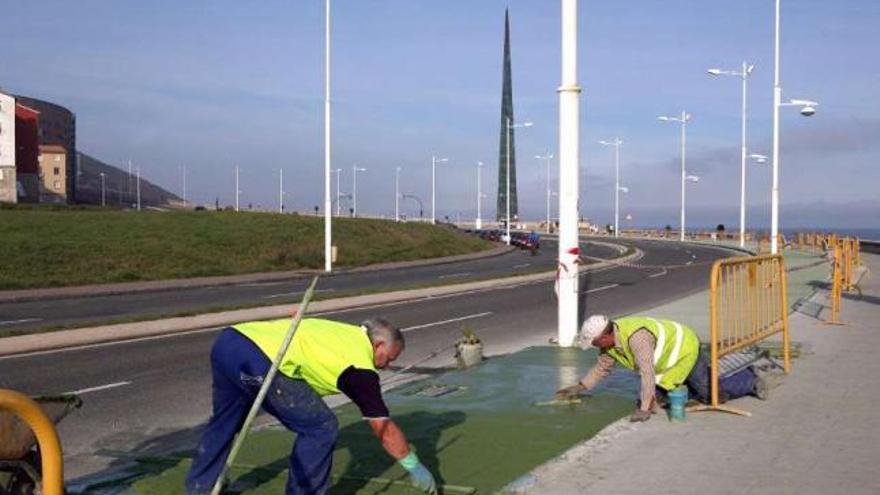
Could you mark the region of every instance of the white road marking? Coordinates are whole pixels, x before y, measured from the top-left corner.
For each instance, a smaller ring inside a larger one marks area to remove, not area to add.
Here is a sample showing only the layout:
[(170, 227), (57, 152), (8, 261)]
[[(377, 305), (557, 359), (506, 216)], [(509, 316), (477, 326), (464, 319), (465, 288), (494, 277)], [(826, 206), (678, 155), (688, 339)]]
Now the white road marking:
[(418, 329), (426, 328), (445, 324), (488, 316), (493, 314), (493, 312), (482, 312), (484, 313), (479, 313), (445, 320), (413, 326), (401, 329), (401, 332), (406, 332)]
[(617, 287), (620, 285), (618, 284), (612, 284), (610, 285), (603, 286), (601, 287), (595, 288), (585, 291), (585, 293), (591, 293), (605, 290)]
[(512, 267), (515, 269), (522, 268), (526, 267), (531, 266), (531, 263), (525, 263), (521, 264), (515, 265)]
[(693, 262), (693, 260), (691, 260), (687, 262), (686, 261), (685, 265), (691, 265)]
[(442, 279), (449, 278), (466, 276), (471, 274), (471, 272), (462, 272), (458, 273), (449, 274), (438, 276), (438, 279)]
[(251, 283), (239, 284), (236, 286), (243, 287), (265, 287), (281, 285), (288, 284), (288, 281), (282, 281), (278, 282), (257, 282)]
[[(264, 296), (262, 297), (265, 299), (270, 299), (274, 298), (291, 296), (303, 294), (305, 291), (292, 291), (294, 292), (289, 292)], [(327, 292), (331, 292), (336, 289), (319, 289), (314, 291), (316, 293)]]
[(63, 395), (80, 395), (88, 393), (111, 389), (123, 386), (129, 385), (132, 383), (128, 381), (124, 381), (86, 388), (73, 391), (67, 392)]
[(663, 269), (663, 271), (649, 275), (648, 278), (653, 278), (666, 275), (668, 273), (666, 269)]
[(0, 326), (5, 325), (10, 325), (28, 322), (41, 321), (43, 320), (40, 318), (26, 318), (24, 319), (12, 320), (0, 321)]

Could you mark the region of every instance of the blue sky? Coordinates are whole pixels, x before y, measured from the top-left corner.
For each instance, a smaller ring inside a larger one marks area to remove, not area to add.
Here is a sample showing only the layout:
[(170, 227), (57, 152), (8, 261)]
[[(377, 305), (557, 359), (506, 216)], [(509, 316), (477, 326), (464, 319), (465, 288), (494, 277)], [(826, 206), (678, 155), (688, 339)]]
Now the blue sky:
[[(323, 0), (99, 2), (34, 1), (5, 4), (7, 40), (0, 51), (0, 84), (5, 90), (60, 102), (78, 113), (78, 148), (113, 164), (135, 161), (147, 177), (172, 190), (180, 190), (179, 165), (187, 165), (189, 196), (197, 202), (233, 202), (233, 165), (241, 165), (242, 202), (276, 206), (278, 169), (283, 167), (288, 204), (303, 211), (321, 203), (323, 155)], [(438, 170), (438, 215), (472, 217), (475, 211), (476, 161), (485, 161), (483, 183), (488, 185), (484, 211), (493, 216), (500, 114), (501, 60), (504, 7), (511, 11), (515, 116), (536, 124), (516, 134), (522, 216), (533, 219), (544, 216), (544, 166), (533, 156), (548, 151), (558, 154), (559, 2), (515, 0), (335, 0), (333, 24), (333, 162), (343, 170), (342, 190), (350, 192), (352, 164), (369, 169), (358, 177), (359, 212), (392, 215), (394, 167), (402, 167), (401, 190), (430, 202), (430, 159), (433, 152), (451, 159)], [(580, 0), (580, 41), (582, 210), (589, 217), (603, 223), (611, 220), (613, 153), (595, 142), (617, 136), (623, 139), (620, 176), (631, 192), (622, 198), (622, 214), (632, 213), (636, 225), (678, 224), (678, 127), (657, 122), (655, 116), (687, 110), (694, 115), (688, 134), (688, 171), (702, 177), (688, 192), (689, 224), (738, 223), (740, 90), (738, 78), (710, 78), (707, 67), (737, 68), (744, 58), (758, 65), (750, 83), (750, 151), (768, 154), (771, 128), (773, 0), (642, 0), (607, 2)], [(785, 96), (820, 101), (818, 115), (804, 119), (793, 109), (782, 109), (782, 226), (880, 227), (880, 94), (880, 2), (868, 0), (783, 0), (782, 82)], [(748, 170), (751, 225), (768, 223), (770, 167), (755, 165)]]

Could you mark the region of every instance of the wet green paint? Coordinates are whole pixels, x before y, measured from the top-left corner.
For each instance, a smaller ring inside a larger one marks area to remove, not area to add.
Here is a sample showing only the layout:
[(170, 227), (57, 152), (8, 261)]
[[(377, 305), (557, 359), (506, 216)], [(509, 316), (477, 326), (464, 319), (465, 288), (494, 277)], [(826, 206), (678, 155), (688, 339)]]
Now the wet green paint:
[[(449, 494), (468, 493), (470, 488), (481, 494), (494, 493), (534, 468), (599, 432), (602, 428), (632, 411), (638, 388), (637, 375), (630, 373), (613, 373), (592, 395), (565, 407), (543, 407), (536, 404), (552, 400), (556, 389), (576, 383), (596, 360), (596, 352), (550, 347), (536, 347), (491, 360), (471, 369), (451, 372), (406, 386), (385, 395), (394, 418), (402, 428), (422, 461), (435, 475), (439, 484), (455, 485), (444, 491)], [(408, 486), (406, 473), (385, 453), (353, 405), (338, 408), (340, 433), (334, 457), (332, 494), (405, 494), (417, 492)], [(282, 494), (287, 474), (287, 457), (295, 435), (282, 429), (265, 429), (251, 434), (244, 446), (231, 476), (233, 483), (227, 493), (256, 494)], [(149, 474), (133, 483), (126, 492), (138, 494), (179, 493), (190, 461), (179, 458), (143, 459), (139, 467)], [(448, 392), (433, 398), (418, 391), (441, 390)]]

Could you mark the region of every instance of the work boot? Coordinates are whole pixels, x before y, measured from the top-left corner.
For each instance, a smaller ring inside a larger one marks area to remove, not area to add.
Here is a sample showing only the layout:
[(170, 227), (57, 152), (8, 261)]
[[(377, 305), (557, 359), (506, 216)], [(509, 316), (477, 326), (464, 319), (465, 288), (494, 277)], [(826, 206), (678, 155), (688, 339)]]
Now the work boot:
[(765, 378), (761, 376), (757, 376), (756, 379), (753, 390), (753, 395), (757, 398), (761, 400), (767, 400), (769, 395), (769, 387), (767, 382)]

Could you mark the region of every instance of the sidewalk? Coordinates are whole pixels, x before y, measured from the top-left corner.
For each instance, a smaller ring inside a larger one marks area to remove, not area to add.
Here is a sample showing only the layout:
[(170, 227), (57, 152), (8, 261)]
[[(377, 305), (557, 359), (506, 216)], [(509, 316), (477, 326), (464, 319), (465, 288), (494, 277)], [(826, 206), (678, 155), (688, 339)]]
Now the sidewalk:
[[(798, 312), (791, 315), (792, 341), (803, 343), (808, 354), (793, 361), (793, 371), (765, 402), (748, 398), (737, 400), (735, 405), (753, 412), (751, 419), (720, 413), (691, 413), (684, 424), (672, 424), (657, 415), (651, 421), (635, 426), (622, 419), (600, 434), (541, 467), (522, 480), (520, 493), (556, 495), (561, 494), (588, 493), (642, 494), (647, 488), (673, 494), (824, 494), (831, 493), (880, 494), (880, 478), (875, 474), (880, 453), (880, 433), (873, 423), (879, 418), (873, 403), (880, 391), (880, 363), (873, 354), (880, 348), (880, 282), (875, 275), (880, 269), (880, 255), (862, 254), (869, 271), (860, 284), (864, 295), (846, 295), (842, 305), (842, 319), (847, 326), (827, 326), (810, 314)], [(705, 305), (681, 301), (652, 310), (651, 314), (679, 319), (705, 331)], [(827, 291), (821, 289), (810, 302), (827, 306)], [(791, 273), (792, 278), (808, 275), (798, 271)], [(824, 320), (827, 307), (818, 315)]]

